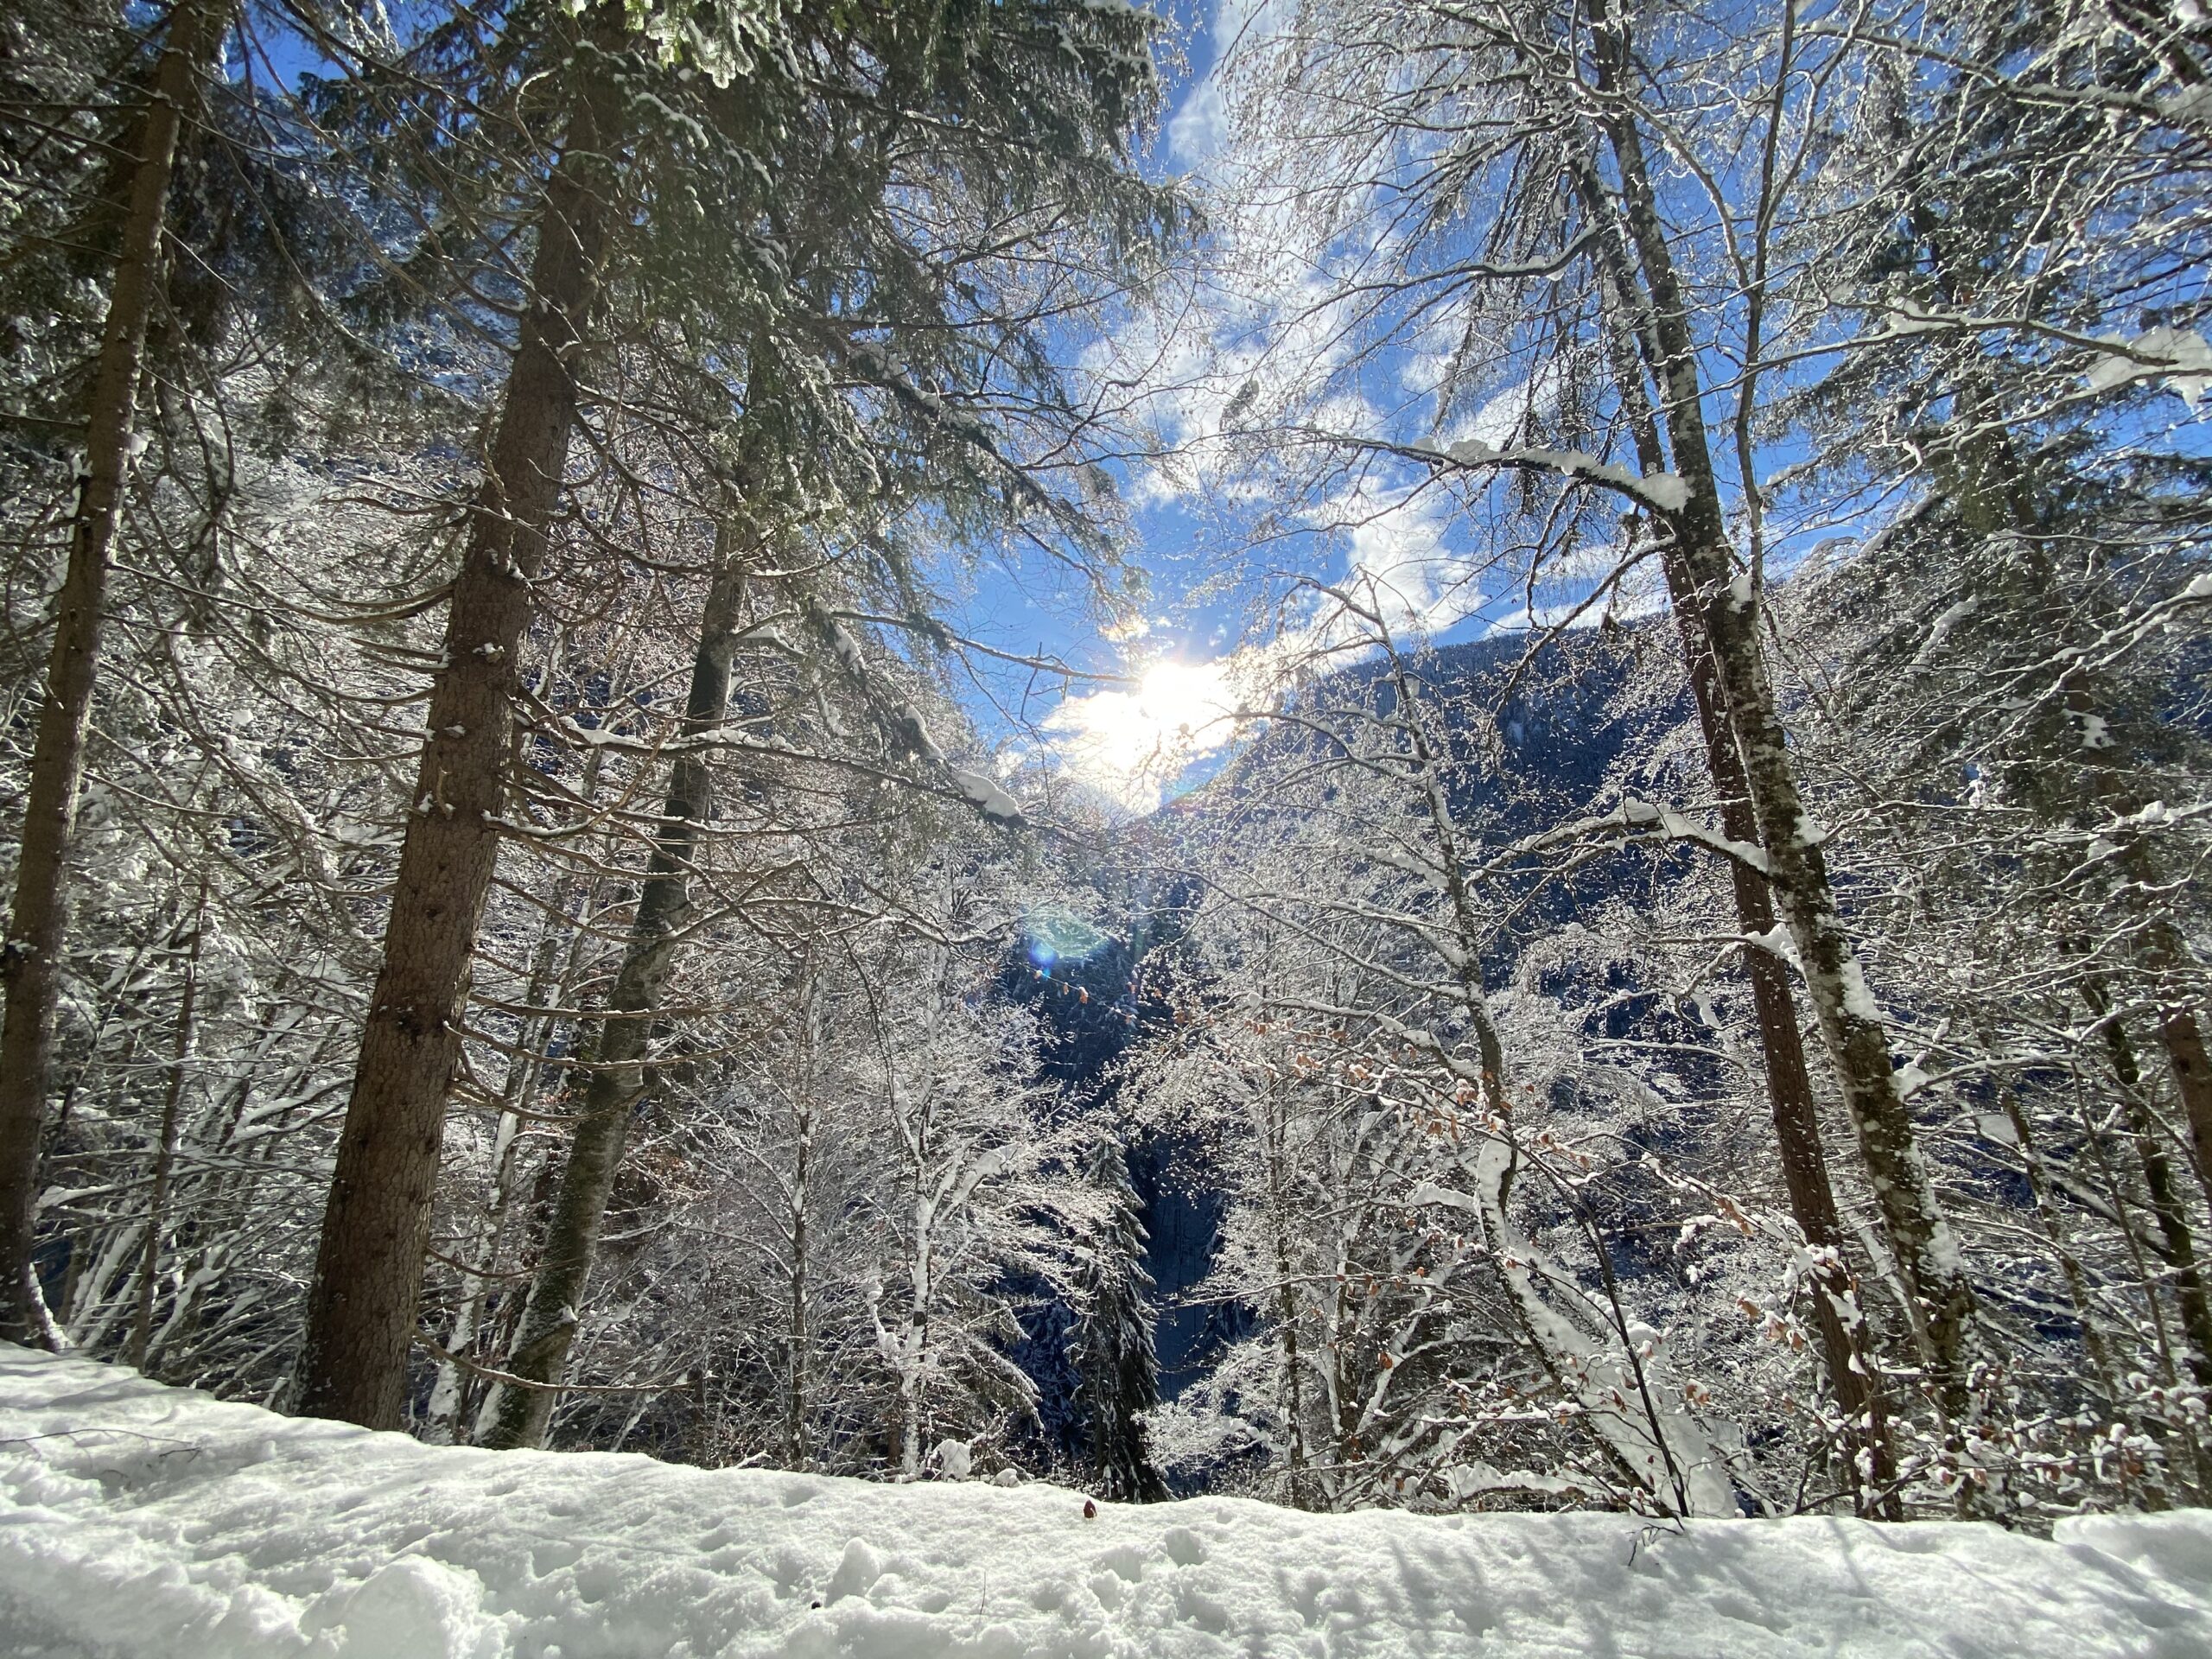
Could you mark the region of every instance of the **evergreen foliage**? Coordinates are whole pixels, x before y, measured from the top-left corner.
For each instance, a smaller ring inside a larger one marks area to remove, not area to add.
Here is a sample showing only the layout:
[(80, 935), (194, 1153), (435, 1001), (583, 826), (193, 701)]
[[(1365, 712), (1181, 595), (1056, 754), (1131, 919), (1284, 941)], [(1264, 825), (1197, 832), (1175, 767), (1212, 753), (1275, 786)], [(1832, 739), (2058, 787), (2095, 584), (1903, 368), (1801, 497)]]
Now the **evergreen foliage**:
[(1104, 1218), (1090, 1239), (1074, 1285), (1080, 1321), (1069, 1345), (1079, 1380), (1079, 1402), (1089, 1431), (1089, 1461), (1103, 1496), (1110, 1500), (1156, 1503), (1168, 1495), (1147, 1446), (1144, 1417), (1160, 1403), (1154, 1317), (1149, 1301), (1154, 1283), (1141, 1262), (1146, 1238), (1121, 1145), (1110, 1134), (1103, 1134), (1085, 1158), (1084, 1178), (1104, 1199)]
[(1323, 0), (1223, 9), (1205, 39), (1118, 0), (548, 0), (359, 9), (307, 0), (22, 1), (0, 22), (0, 868), (11, 893), (0, 1052), (0, 1326), (181, 1382), (458, 1444), (617, 1448), (910, 1482), (1077, 1470), (1109, 1502), (1233, 1490), (1299, 1506), (1980, 1516), (2016, 1524), (2212, 1495), (2212, 712), (2205, 690), (2212, 594), (2212, 26), (2194, 4), (1781, 0), (1713, 15), (1665, 0)]

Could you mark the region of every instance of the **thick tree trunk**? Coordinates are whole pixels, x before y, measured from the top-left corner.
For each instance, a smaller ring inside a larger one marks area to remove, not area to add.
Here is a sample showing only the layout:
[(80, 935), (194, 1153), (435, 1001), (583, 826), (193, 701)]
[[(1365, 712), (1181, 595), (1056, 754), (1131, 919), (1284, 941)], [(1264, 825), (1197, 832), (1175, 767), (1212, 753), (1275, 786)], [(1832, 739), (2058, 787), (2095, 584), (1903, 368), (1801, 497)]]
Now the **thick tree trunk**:
[(578, 98), (562, 157), (549, 182), (525, 313), (480, 499), (472, 515), (430, 703), (429, 728), (403, 846), (385, 940), (341, 1139), (308, 1305), (298, 1404), (300, 1411), (388, 1429), (400, 1425), (449, 1085), (460, 1053), (473, 950), (497, 854), (519, 653), (532, 607), (531, 581), (541, 565), (578, 408), (577, 362), (598, 284), (608, 215), (594, 100)]
[[(644, 1055), (689, 914), (688, 880), (701, 830), (711, 810), (712, 766), (706, 753), (687, 749), (677, 755), (626, 945), (590, 1058), (584, 1101), (563, 1172), (543, 1251), (507, 1370), (514, 1376), (550, 1386), (562, 1383), (634, 1106), (649, 1087)], [(734, 529), (721, 533), (715, 575), (707, 597), (681, 733), (687, 741), (712, 734), (726, 719), (734, 635), (746, 583)], [(507, 1449), (541, 1445), (558, 1395), (550, 1389), (505, 1389), (499, 1395), (487, 1445)]]
[[(448, 1355), (467, 1356), (476, 1339), (507, 1230), (513, 1198), (523, 1120), (516, 1109), (526, 1108), (533, 1095), (554, 1021), (550, 1012), (537, 1014), (523, 1028), (504, 1084), (493, 1145), (492, 1193), (485, 1212), (479, 1219), (472, 1249), (461, 1258), (467, 1270), (458, 1307), (443, 1343)], [(433, 1443), (461, 1443), (473, 1377), (455, 1359), (441, 1362), (423, 1424), (423, 1436)], [(564, 893), (545, 916), (524, 1001), (528, 1007), (544, 1008), (554, 994), (561, 943), (559, 925), (568, 922), (569, 899)]]
[[(1895, 1462), (1873, 1351), (1847, 1265), (1845, 1236), (1827, 1165), (1788, 968), (1774, 951), (1758, 947), (1745, 952), (1745, 969), (1750, 982), (1761, 1040), (1770, 1114), (1792, 1215), (1818, 1263), (1812, 1300), (1833, 1389), (1867, 1462), (1853, 1470), (1853, 1484), (1866, 1497), (1885, 1493), (1895, 1481)], [(1722, 831), (1732, 842), (1753, 843), (1758, 833), (1734, 738), (1718, 710), (1719, 686), (1691, 609), (1677, 611), (1692, 671), (1711, 772), (1721, 804)], [(1777, 921), (1767, 883), (1743, 863), (1732, 861), (1731, 874), (1739, 928), (1749, 937), (1770, 935)], [(1880, 1497), (1875, 1503), (1895, 1510), (1894, 1497)]]
[(1967, 1415), (1974, 1303), (1955, 1235), (1939, 1203), (1895, 1076), (1886, 1032), (1837, 908), (1821, 846), (1821, 833), (1805, 810), (1760, 645), (1758, 601), (1749, 578), (1734, 572), (1716, 472), (1707, 436), (1702, 389), (1688, 312), (1634, 119), (1622, 99), (1629, 60), (1625, 28), (1615, 21), (1606, 0), (1586, 0), (1596, 40), (1597, 86), (1607, 105), (1602, 122), (1619, 175), (1625, 222), (1648, 296), (1662, 408), (1676, 472), (1688, 487), (1683, 509), (1669, 516), (1698, 620), (1711, 646), (1718, 690), (1744, 764), (1745, 786), (1760, 831), (1770, 890), (1794, 940), (1823, 1044), (1831, 1059), (1891, 1243), (1921, 1314), (1921, 1332), (1938, 1405), (1954, 1421)]
[(2209, 1058), (2200, 1025), (2193, 1011), (2185, 1006), (2170, 1005), (2160, 1010), (2160, 1032), (2184, 1111), (2196, 1169), (2209, 1195), (2212, 1195), (2212, 1058)]
[(57, 1350), (63, 1342), (43, 1300), (34, 1264), (37, 1166), (51, 1074), (60, 964), (67, 938), (67, 857), (81, 789), (109, 572), (136, 442), (133, 423), (149, 317), (158, 289), (168, 199), (182, 112), (194, 103), (203, 60), (221, 35), (228, 7), (219, 0), (180, 0), (171, 16), (142, 126), (114, 279), (86, 418), (86, 444), (73, 510), (69, 551), (28, 783), (16, 893), (0, 970), (6, 1008), (0, 1020), (0, 1337), (32, 1340)]
[(821, 982), (810, 960), (803, 960), (795, 986), (798, 1010), (792, 1084), (794, 1155), (787, 1205), (788, 1280), (785, 1338), (785, 1467), (803, 1471), (810, 1466), (812, 1357), (809, 1313), (814, 1292), (812, 1219), (817, 1170), (814, 1158), (819, 1091), (819, 1065), (823, 1032)]
[(810, 1228), (809, 1217), (811, 1193), (812, 1115), (810, 1108), (802, 1112), (796, 1147), (791, 1205), (791, 1269), (786, 1328), (787, 1366), (785, 1383), (785, 1461), (787, 1468), (802, 1471), (809, 1467), (808, 1404), (810, 1381), (808, 1319)]

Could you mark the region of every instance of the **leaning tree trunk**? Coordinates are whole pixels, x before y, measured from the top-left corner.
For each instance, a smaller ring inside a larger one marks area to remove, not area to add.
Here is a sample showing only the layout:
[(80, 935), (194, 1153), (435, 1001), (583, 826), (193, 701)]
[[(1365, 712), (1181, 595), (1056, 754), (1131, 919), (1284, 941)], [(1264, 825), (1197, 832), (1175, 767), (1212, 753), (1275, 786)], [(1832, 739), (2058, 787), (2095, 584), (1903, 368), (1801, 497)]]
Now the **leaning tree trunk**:
[[(1894, 1494), (1895, 1459), (1868, 1325), (1857, 1307), (1845, 1249), (1845, 1236), (1827, 1164), (1787, 964), (1770, 950), (1751, 948), (1744, 956), (1760, 1039), (1770, 1113), (1792, 1216), (1815, 1260), (1812, 1302), (1834, 1394), (1865, 1460), (1853, 1457), (1849, 1477), (1863, 1512), (1875, 1510), (1902, 1518)], [(1756, 844), (1758, 830), (1740, 753), (1727, 719), (1709, 642), (1698, 619), (1694, 583), (1677, 546), (1669, 546), (1662, 557), (1725, 836), (1733, 842)], [(1611, 370), (1643, 470), (1648, 475), (1667, 470), (1629, 316), (1635, 281), (1593, 170), (1583, 163), (1575, 168), (1578, 193), (1599, 233), (1601, 276), (1611, 307), (1621, 319), (1605, 329)], [(1770, 935), (1777, 921), (1766, 881), (1744, 861), (1734, 860), (1729, 868), (1739, 930), (1747, 938)]]
[(2159, 1008), (2159, 1038), (2165, 1039), (2165, 1058), (2174, 1070), (2174, 1088), (2181, 1093), (2181, 1108), (2190, 1122), (2190, 1153), (2194, 1154), (2197, 1177), (2209, 1194), (2212, 1194), (2212, 1060), (2205, 1057), (2205, 1037), (2192, 1008), (2178, 1002)]
[[(645, 1051), (690, 913), (688, 880), (702, 829), (711, 810), (712, 768), (707, 752), (686, 747), (675, 760), (648, 868), (596, 1043), (590, 1048), (585, 1096), (507, 1371), (535, 1387), (502, 1387), (486, 1444), (503, 1448), (537, 1446), (543, 1441), (562, 1382), (634, 1107), (648, 1088)], [(746, 583), (733, 525), (718, 537), (716, 570), (705, 604), (680, 740), (691, 745), (715, 732), (726, 717), (734, 637)]]
[(1916, 1320), (1940, 1408), (1953, 1421), (1967, 1415), (1975, 1305), (1955, 1236), (1940, 1204), (1896, 1078), (1886, 1031), (1837, 907), (1816, 825), (1806, 811), (1761, 649), (1758, 602), (1749, 579), (1735, 573), (1702, 405), (1703, 392), (1687, 308), (1635, 122), (1624, 104), (1630, 66), (1627, 32), (1605, 0), (1586, 0), (1594, 35), (1597, 89), (1605, 105), (1602, 127), (1617, 164), (1628, 235), (1644, 281), (1663, 419), (1688, 499), (1669, 518), (1696, 616), (1711, 646), (1717, 688), (1744, 763), (1745, 781), (1766, 861), (1768, 887), (1794, 941), (1824, 1047), (1829, 1055), (1888, 1235), (1915, 1303)]
[(816, 1173), (813, 1160), (820, 1011), (817, 983), (810, 968), (802, 982), (804, 1045), (794, 1100), (795, 1108), (793, 1167), (788, 1201), (789, 1271), (785, 1328), (786, 1364), (785, 1382), (785, 1467), (803, 1471), (810, 1466), (809, 1439), (811, 1361), (809, 1306), (813, 1293), (811, 1219)]
[[(2212, 1198), (2212, 1065), (2196, 1014), (2188, 1002), (2162, 986), (2157, 1012), (2158, 1031), (2183, 1110), (2190, 1164), (2209, 1199)], [(2185, 940), (2170, 920), (2161, 915), (2149, 918), (2142, 947), (2146, 966), (2163, 979), (2179, 969), (2193, 966)]]
[(2184, 1109), (2196, 1168), (2209, 1195), (2212, 1193), (2212, 1065), (2196, 1014), (2185, 1005), (2173, 1004), (2160, 1010), (2161, 1033)]
[[(1889, 1492), (1897, 1471), (1868, 1326), (1857, 1306), (1845, 1251), (1845, 1233), (1828, 1173), (1787, 964), (1771, 950), (1754, 947), (1744, 953), (1760, 1037), (1770, 1111), (1791, 1213), (1815, 1259), (1812, 1300), (1834, 1393), (1851, 1426), (1849, 1437), (1866, 1453), (1866, 1464), (1853, 1466), (1851, 1480), (1863, 1503), (1902, 1519)], [(1719, 707), (1718, 676), (1686, 593), (1674, 594), (1725, 835), (1737, 843), (1756, 843), (1758, 830), (1740, 753)], [(1738, 925), (1746, 937), (1770, 936), (1777, 920), (1767, 882), (1739, 860), (1729, 861)], [(1669, 561), (1671, 587), (1677, 561)]]
[(67, 941), (67, 855), (80, 793), (109, 574), (135, 442), (135, 410), (151, 308), (158, 289), (166, 210), (182, 113), (194, 100), (203, 59), (221, 36), (227, 6), (219, 0), (181, 0), (171, 16), (140, 133), (114, 281), (86, 416), (86, 443), (73, 508), (69, 551), (28, 783), (16, 893), (0, 971), (6, 1007), (0, 1026), (0, 1337), (27, 1338), (57, 1350), (64, 1344), (43, 1300), (34, 1263), (37, 1166), (51, 1072), (60, 959)]
[(385, 939), (340, 1146), (308, 1307), (297, 1409), (387, 1429), (400, 1424), (450, 1082), (460, 1055), (473, 952), (497, 855), (520, 648), (532, 610), (531, 581), (541, 565), (580, 402), (575, 365), (597, 289), (609, 214), (601, 136), (613, 130), (588, 94), (576, 99), (563, 155), (549, 180), (531, 278), (531, 302), (523, 319), (483, 490), (471, 517), (430, 702), (428, 735), (404, 840)]
[[(2182, 1197), (2152, 1116), (2132, 1041), (2103, 982), (2093, 974), (2082, 985), (2084, 1001), (2101, 1026), (2128, 1124), (2144, 1173), (2145, 1192), (2164, 1244), (2159, 1253), (2170, 1269), (2186, 1344), (2183, 1360), (2198, 1386), (2212, 1386), (2212, 1302), (2209, 1302)], [(2144, 1294), (2155, 1298), (2158, 1287), (2146, 1282)]]

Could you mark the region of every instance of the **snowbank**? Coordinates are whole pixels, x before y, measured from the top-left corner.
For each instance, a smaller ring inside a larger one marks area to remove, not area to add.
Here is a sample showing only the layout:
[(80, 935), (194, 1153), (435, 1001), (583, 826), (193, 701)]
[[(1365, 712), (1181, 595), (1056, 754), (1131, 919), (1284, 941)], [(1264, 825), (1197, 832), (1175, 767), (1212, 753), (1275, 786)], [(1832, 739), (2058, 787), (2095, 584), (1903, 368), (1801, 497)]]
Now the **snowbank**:
[(1047, 1486), (885, 1485), (777, 1473), (695, 1471), (634, 1456), (486, 1453), (280, 1416), (146, 1382), (130, 1371), (0, 1346), (0, 1649), (12, 1655), (405, 1659), (664, 1659), (664, 1656), (1573, 1655), (2190, 1656), (2212, 1654), (2212, 1513), (2073, 1522), (2054, 1544), (1967, 1525), (1888, 1528), (1826, 1520), (1694, 1522), (1687, 1535), (1645, 1535), (1619, 1516), (1313, 1516), (1224, 1498), (1084, 1514), (1081, 1495)]

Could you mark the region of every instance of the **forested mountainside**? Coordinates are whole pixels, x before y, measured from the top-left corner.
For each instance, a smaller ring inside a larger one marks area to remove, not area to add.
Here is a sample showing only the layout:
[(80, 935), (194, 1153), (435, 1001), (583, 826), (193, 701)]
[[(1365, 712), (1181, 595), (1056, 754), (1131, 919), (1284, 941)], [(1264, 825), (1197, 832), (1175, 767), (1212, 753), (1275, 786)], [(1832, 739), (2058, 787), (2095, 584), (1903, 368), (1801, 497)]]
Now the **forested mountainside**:
[[(1223, 1207), (1235, 1183), (1212, 1137), (1151, 1118), (1122, 1087), (1132, 1047), (1176, 1014), (1172, 988), (1201, 892), (1199, 872), (1223, 805), (1266, 788), (1269, 774), (1310, 761), (1314, 747), (1300, 728), (1278, 728), (1264, 734), (1220, 776), (1126, 831), (1109, 868), (1132, 872), (1124, 881), (1103, 883), (1096, 913), (1112, 931), (1059, 938), (1048, 921), (1030, 930), (1011, 970), (1009, 989), (1043, 1014), (1045, 1075), (1107, 1109), (1128, 1127), (1128, 1165), (1147, 1239), (1141, 1263), (1154, 1283), (1160, 1391), (1172, 1399), (1211, 1374), (1224, 1344), (1261, 1314), (1236, 1291), (1204, 1286), (1219, 1243)], [(1637, 668), (1656, 653), (1663, 686), (1679, 647), (1649, 624), (1627, 635), (1570, 632), (1541, 642), (1518, 632), (1423, 652), (1413, 664), (1421, 683), (1480, 717), (1459, 729), (1447, 786), (1459, 810), (1491, 812), (1494, 830), (1515, 837), (1539, 833), (1560, 812), (1579, 815), (1603, 796), (1623, 766), (1658, 742), (1685, 716), (1687, 690), (1669, 700), (1638, 683)], [(1509, 963), (1582, 899), (1638, 901), (1649, 894), (1650, 869), (1618, 859), (1594, 868), (1537, 913), (1514, 919), (1488, 942), (1499, 966)], [(1375, 671), (1356, 667), (1319, 690), (1322, 699), (1372, 690)]]
[(2212, 26), (2196, 4), (1772, 0), (1719, 16), (1664, 0), (1268, 0), (1150, 11), (1115, 0), (625, 0), (362, 8), (311, 0), (20, 1), (0, 17), (0, 1336), (246, 1404), (489, 1452), (557, 1448), (894, 1483), (1054, 1475), (1116, 1503), (1200, 1492), (1301, 1508), (1989, 1520), (2019, 1527), (2212, 1497), (2212, 992), (2211, 346)]

